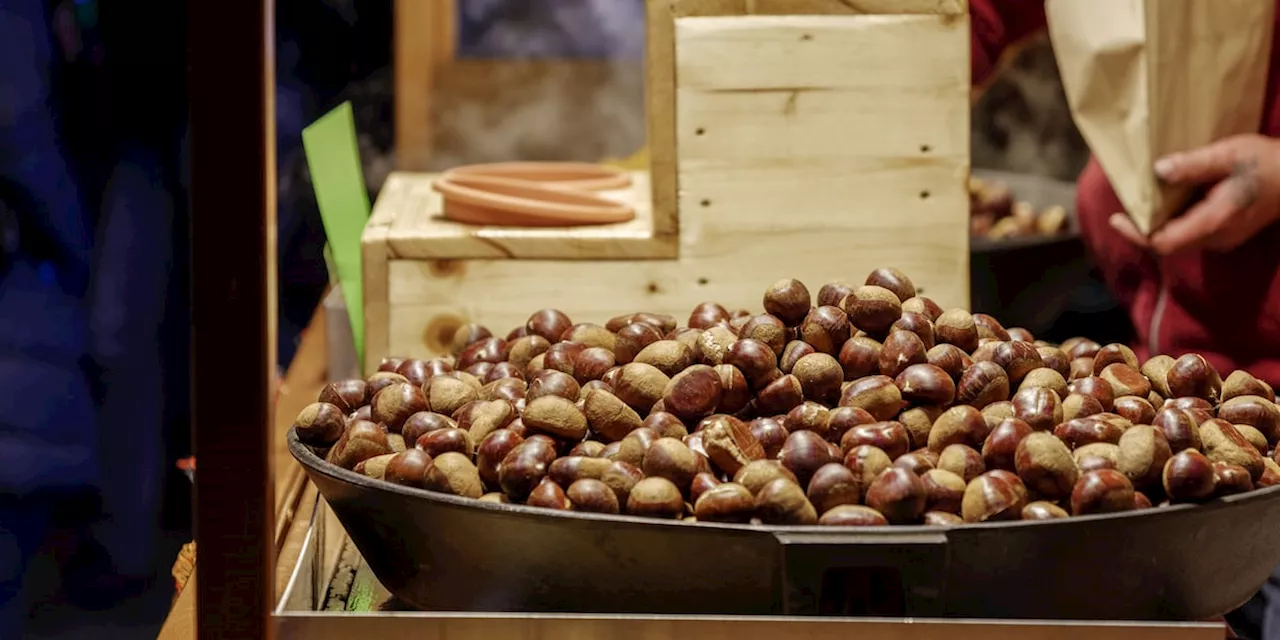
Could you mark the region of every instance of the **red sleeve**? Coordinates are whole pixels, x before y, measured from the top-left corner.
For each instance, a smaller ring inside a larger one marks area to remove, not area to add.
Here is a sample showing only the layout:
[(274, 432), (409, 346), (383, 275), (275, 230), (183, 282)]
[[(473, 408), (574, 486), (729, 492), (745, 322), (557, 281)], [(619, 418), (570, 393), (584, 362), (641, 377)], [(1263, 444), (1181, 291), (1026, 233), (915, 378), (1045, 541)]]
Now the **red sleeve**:
[(975, 86), (983, 83), (994, 69), (1002, 53), (1007, 47), (1045, 27), (1046, 20), (1043, 0), (970, 0), (972, 40), (972, 82)]

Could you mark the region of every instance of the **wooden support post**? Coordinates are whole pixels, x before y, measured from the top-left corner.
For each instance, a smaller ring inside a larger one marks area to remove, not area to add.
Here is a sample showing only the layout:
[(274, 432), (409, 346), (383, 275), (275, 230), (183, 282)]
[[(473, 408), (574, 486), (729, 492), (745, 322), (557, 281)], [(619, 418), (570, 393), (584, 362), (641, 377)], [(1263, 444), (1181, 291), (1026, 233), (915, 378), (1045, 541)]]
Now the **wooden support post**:
[(197, 633), (200, 638), (264, 639), (272, 636), (271, 602), (274, 584), (272, 479), (269, 451), (276, 349), (276, 179), (274, 85), (274, 1), (266, 0), (244, 4), (244, 10), (230, 11), (221, 3), (189, 3), (189, 88), (191, 127), (193, 422), (197, 458), (195, 530), (199, 546), (199, 570), (197, 574)]
[(409, 171), (424, 171), (428, 169), (433, 138), (433, 87), (438, 67), (454, 58), (456, 46), (457, 14), (455, 0), (394, 0), (395, 146), (398, 168)]

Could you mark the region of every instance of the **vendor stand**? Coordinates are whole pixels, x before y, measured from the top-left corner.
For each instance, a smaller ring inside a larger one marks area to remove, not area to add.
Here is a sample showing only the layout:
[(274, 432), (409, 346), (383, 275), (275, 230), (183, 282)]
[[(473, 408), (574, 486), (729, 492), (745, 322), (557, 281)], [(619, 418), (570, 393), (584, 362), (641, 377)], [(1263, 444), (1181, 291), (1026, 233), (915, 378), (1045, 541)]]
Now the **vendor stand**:
[[(194, 289), (195, 423), (198, 456), (196, 529), (201, 554), (193, 585), (185, 588), (165, 633), (181, 638), (192, 599), (196, 605), (195, 628), (200, 637), (264, 638), (269, 637), (345, 638), (356, 634), (374, 637), (404, 634), (432, 637), (584, 637), (621, 636), (651, 639), (680, 637), (749, 638), (804, 634), (823, 639), (867, 632), (875, 637), (967, 638), (1032, 637), (1201, 638), (1222, 637), (1221, 623), (1175, 623), (882, 619), (747, 616), (421, 612), (396, 610), (383, 593), (360, 613), (319, 611), (324, 599), (311, 588), (329, 589), (341, 553), (350, 551), (314, 487), (298, 480), (298, 466), (282, 458), (282, 430), (263, 431), (263, 425), (289, 424), (288, 415), (276, 420), (275, 382), (271, 362), (274, 350), (274, 155), (273, 151), (270, 4), (254, 15), (229, 15), (210, 7), (192, 7), (192, 168)], [(955, 160), (955, 182), (912, 193), (913, 198), (945, 212), (952, 199), (959, 252), (947, 252), (928, 283), (940, 296), (964, 299), (967, 285), (963, 278), (968, 210), (964, 205), (964, 160)], [(365, 361), (376, 363), (395, 348), (434, 349), (429, 342), (395, 344), (387, 324), (392, 300), (384, 286), (381, 317), (371, 317), (369, 333), (384, 332)], [(650, 244), (678, 251), (676, 239), (662, 237), (682, 227), (670, 208), (655, 214)], [(653, 206), (674, 205), (678, 197), (675, 182), (656, 187)], [(945, 21), (960, 33), (968, 30), (957, 2)], [(316, 389), (299, 384), (291, 402), (306, 402)], [(654, 144), (655, 169), (676, 160)], [(683, 293), (658, 304), (688, 308)], [(484, 256), (443, 256), (443, 260), (488, 259)], [(932, 153), (938, 148), (925, 143), (913, 152)], [(836, 3), (813, 3), (833, 12)], [(358, 555), (354, 574), (362, 575)], [(313, 345), (322, 339), (313, 329)]]

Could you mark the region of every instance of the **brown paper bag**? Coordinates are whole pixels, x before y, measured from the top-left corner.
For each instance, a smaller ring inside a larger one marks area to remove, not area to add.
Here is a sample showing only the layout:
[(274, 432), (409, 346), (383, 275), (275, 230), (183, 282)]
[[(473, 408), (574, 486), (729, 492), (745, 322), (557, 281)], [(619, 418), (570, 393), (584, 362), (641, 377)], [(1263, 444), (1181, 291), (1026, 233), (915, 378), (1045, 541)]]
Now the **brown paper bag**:
[(1073, 118), (1138, 228), (1146, 234), (1159, 227), (1186, 204), (1187, 190), (1168, 187), (1157, 180), (1152, 168), (1154, 161), (1168, 153), (1192, 149), (1233, 134), (1256, 132), (1260, 123), (1276, 7), (1276, 0), (1047, 0), (1049, 29)]

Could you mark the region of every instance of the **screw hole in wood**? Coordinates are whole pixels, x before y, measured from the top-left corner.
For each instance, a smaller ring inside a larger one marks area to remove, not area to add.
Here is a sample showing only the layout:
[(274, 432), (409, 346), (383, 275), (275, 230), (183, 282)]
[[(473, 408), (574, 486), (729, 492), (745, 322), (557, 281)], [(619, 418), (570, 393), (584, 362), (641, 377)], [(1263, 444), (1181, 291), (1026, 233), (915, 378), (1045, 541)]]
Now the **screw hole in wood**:
[(919, 198), (922, 200), (928, 199), (930, 196), (930, 192), (927, 190), (922, 190), (919, 195)]
[(708, 207), (711, 205), (711, 201), (708, 199), (703, 199), (699, 204), (703, 207)]

